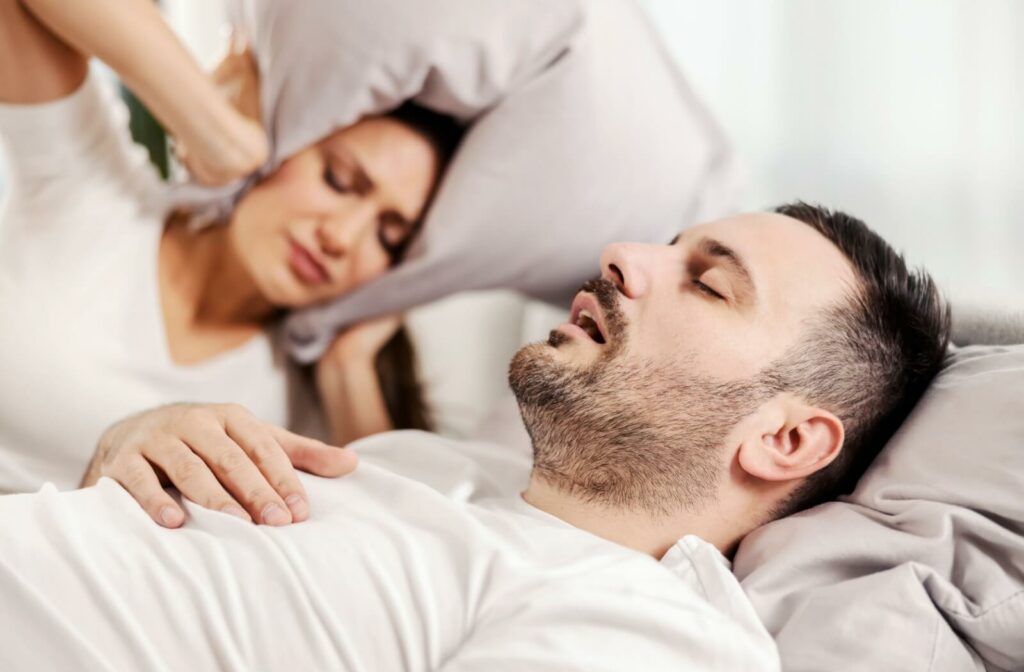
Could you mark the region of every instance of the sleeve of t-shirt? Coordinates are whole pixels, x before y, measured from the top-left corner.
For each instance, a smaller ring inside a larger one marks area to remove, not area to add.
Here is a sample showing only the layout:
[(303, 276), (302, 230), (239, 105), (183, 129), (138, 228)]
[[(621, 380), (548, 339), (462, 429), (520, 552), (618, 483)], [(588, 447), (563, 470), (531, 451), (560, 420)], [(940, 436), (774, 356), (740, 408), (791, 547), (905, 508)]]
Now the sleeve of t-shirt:
[(138, 204), (151, 203), (162, 195), (161, 181), (144, 148), (132, 141), (129, 129), (129, 114), (110, 78), (93, 68), (75, 92), (55, 101), (30, 105), (0, 104), (0, 148), (6, 168), (5, 200), (7, 204), (2, 227), (36, 227), (57, 220), (66, 210), (78, 213), (78, 222), (89, 221), (93, 203), (126, 200)]
[(475, 628), (462, 645), (440, 668), (442, 672), (509, 672), (523, 670), (544, 672), (644, 670), (648, 672), (685, 670), (692, 672), (777, 671), (779, 667), (777, 652), (768, 640), (752, 637), (748, 631), (692, 594), (692, 600), (681, 599), (683, 592), (659, 596), (645, 591), (620, 591), (614, 594), (597, 588), (588, 594), (565, 594), (554, 588), (501, 618)]

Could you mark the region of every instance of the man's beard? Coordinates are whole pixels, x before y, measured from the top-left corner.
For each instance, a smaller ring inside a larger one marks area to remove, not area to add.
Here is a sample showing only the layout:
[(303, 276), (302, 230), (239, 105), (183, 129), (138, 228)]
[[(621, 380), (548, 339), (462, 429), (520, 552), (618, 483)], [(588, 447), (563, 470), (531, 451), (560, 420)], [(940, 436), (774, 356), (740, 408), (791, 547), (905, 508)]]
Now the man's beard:
[(727, 470), (722, 445), (727, 432), (763, 400), (766, 390), (755, 380), (719, 382), (696, 376), (686, 361), (660, 362), (645, 359), (626, 361), (626, 324), (618, 305), (618, 291), (613, 283), (603, 279), (586, 283), (582, 289), (593, 293), (601, 306), (608, 337), (600, 358), (584, 371), (554, 358), (552, 350), (570, 339), (561, 332), (553, 331), (547, 345), (535, 343), (520, 350), (511, 361), (509, 380), (534, 447), (534, 474), (552, 486), (584, 500), (612, 507), (665, 516), (681, 510), (697, 512), (715, 500), (719, 483)]

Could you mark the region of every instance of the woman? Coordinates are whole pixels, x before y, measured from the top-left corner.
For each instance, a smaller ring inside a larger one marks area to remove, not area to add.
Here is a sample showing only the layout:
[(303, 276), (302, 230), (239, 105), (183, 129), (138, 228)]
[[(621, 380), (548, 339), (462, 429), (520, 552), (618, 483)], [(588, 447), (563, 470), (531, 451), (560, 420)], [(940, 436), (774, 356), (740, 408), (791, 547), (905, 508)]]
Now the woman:
[[(224, 424), (230, 459), (212, 459), (197, 442), (141, 447), (130, 473), (94, 469), (93, 478), (108, 474), (129, 487), (165, 475), (189, 497), (189, 486), (175, 481), (176, 464), (191, 463), (190, 474), (224, 489), (232, 514), (278, 525), (305, 518), (309, 511), (288, 459), (313, 447), (294, 435), (266, 430), (271, 425), (294, 424), (300, 382), (275, 346), (274, 321), (281, 311), (331, 299), (383, 273), (400, 259), (427, 206), (451, 148), (452, 130), (428, 113), (407, 108), (394, 115), (362, 120), (295, 154), (240, 199), (227, 225), (194, 231), (167, 209), (162, 185), (140, 149), (128, 139), (123, 105), (88, 71), (86, 53), (95, 54), (111, 65), (187, 148), (189, 169), (210, 183), (228, 182), (261, 165), (267, 152), (260, 126), (236, 112), (197, 68), (148, 1), (68, 3), (51, 0), (0, 0), (0, 131), (9, 165), (8, 201), (0, 225), (0, 492), (32, 491), (48, 480), (66, 488), (78, 485), (104, 427), (129, 413), (175, 401), (235, 402), (251, 409), (264, 425)], [(409, 359), (393, 317), (344, 332), (315, 370), (318, 391), (336, 443), (392, 427), (390, 414), (375, 372), (383, 343), (398, 343), (399, 358)], [(257, 429), (275, 445), (255, 449), (249, 439)], [(424, 424), (413, 403), (403, 425)], [(352, 467), (347, 457), (324, 468), (329, 473)], [(160, 524), (178, 525), (147, 506), (147, 510)], [(385, 387), (402, 387), (393, 375)], [(391, 368), (409, 371), (410, 360)]]

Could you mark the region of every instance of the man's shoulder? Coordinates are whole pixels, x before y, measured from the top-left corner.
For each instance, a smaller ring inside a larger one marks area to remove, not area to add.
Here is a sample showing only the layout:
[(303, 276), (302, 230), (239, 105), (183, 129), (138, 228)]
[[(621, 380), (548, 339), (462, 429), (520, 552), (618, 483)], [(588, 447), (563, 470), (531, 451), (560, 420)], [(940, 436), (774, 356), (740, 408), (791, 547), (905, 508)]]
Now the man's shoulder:
[(537, 647), (534, 655), (545, 663), (541, 669), (557, 669), (556, 660), (561, 656), (576, 669), (621, 669), (778, 670), (778, 659), (774, 643), (761, 624), (713, 603), (702, 593), (651, 557), (613, 554), (560, 567), (553, 566), (537, 580), (520, 582), (504, 594), (504, 599), (482, 609), (467, 648), (482, 647), (485, 642), (507, 641), (512, 632), (518, 643), (515, 655), (527, 655), (529, 647)]
[(462, 501), (476, 501), (486, 498), (518, 495), (527, 484), (532, 463), (531, 456), (506, 446), (487, 442), (456, 439), (416, 430), (403, 430), (379, 434), (351, 444), (350, 448), (358, 453), (363, 462), (422, 483), (451, 498)]

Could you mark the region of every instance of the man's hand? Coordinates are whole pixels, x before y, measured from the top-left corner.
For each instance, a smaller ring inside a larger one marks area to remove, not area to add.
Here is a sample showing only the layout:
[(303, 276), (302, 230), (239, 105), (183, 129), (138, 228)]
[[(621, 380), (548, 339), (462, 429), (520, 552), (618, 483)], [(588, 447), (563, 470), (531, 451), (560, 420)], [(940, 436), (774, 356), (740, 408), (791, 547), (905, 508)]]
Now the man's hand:
[(82, 485), (91, 486), (103, 475), (114, 479), (124, 487), (157, 523), (174, 529), (184, 522), (184, 511), (163, 489), (161, 474), (187, 498), (204, 507), (273, 526), (306, 520), (309, 512), (307, 494), (295, 474), (295, 468), (326, 477), (337, 477), (353, 471), (358, 460), (353, 452), (298, 435), (255, 418), (245, 408), (235, 404), (174, 404), (138, 414), (115, 424), (104, 433)]

